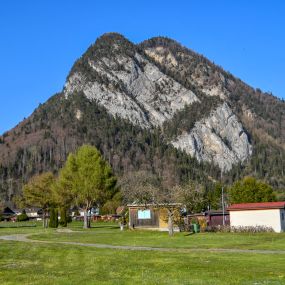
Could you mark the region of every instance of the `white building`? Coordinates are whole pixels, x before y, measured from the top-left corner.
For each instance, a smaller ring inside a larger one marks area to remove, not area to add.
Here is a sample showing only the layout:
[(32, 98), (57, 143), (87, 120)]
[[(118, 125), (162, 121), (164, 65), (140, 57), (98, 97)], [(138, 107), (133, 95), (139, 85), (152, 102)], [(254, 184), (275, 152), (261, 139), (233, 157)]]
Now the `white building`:
[(230, 214), (230, 225), (234, 227), (238, 227), (243, 226), (241, 227), (251, 226), (253, 227), (258, 226), (262, 226), (271, 227), (276, 232), (280, 232), (285, 231), (285, 202), (265, 202), (263, 203), (252, 203), (234, 204), (227, 209)]

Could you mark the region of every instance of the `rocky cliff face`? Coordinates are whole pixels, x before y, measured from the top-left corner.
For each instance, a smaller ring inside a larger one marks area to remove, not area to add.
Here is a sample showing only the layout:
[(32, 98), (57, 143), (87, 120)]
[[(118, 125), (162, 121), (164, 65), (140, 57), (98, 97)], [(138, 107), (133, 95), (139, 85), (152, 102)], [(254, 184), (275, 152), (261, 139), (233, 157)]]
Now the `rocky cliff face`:
[[(64, 94), (67, 97), (76, 92), (82, 91), (86, 97), (97, 102), (108, 110), (112, 115), (121, 117), (143, 128), (148, 128), (162, 125), (164, 121), (172, 118), (176, 111), (183, 109), (186, 105), (199, 100), (192, 91), (185, 88), (180, 84), (160, 71), (157, 67), (144, 57), (137, 52), (135, 46), (132, 47), (134, 51), (133, 57), (120, 52), (116, 41), (113, 41), (108, 48), (111, 50), (111, 54), (118, 51), (118, 55), (114, 57), (109, 54), (100, 58), (88, 58), (87, 63), (89, 67), (87, 76), (83, 71), (77, 71), (69, 77), (65, 86)], [(107, 79), (107, 83), (96, 80), (91, 80), (87, 79), (93, 72)]]
[(252, 155), (252, 147), (246, 134), (241, 124), (227, 103), (223, 103), (207, 117), (195, 123), (194, 128), (188, 132), (181, 135), (175, 139), (172, 143), (176, 148), (180, 148), (190, 155), (195, 157), (200, 161), (207, 161), (218, 165), (223, 172), (229, 171), (233, 165), (246, 160)]

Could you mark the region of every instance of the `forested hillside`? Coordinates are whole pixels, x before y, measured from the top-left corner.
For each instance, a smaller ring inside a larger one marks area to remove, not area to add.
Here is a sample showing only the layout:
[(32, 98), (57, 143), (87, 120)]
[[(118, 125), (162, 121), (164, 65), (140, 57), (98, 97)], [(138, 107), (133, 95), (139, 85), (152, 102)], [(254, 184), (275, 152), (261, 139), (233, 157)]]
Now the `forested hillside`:
[[(14, 128), (0, 136), (0, 195), (7, 201), (11, 201), (14, 195), (21, 192), (21, 187), (32, 175), (49, 170), (56, 173), (66, 160), (68, 154), (84, 143), (95, 145), (109, 162), (118, 176), (139, 170), (147, 170), (155, 174), (160, 181), (167, 187), (192, 179), (204, 183), (210, 190), (212, 181), (220, 180), (222, 170), (223, 181), (230, 184), (235, 180), (246, 175), (251, 175), (265, 180), (276, 188), (285, 189), (285, 102), (271, 95), (252, 88), (200, 55), (184, 47), (170, 39), (159, 37), (148, 40), (138, 45), (132, 43), (120, 35), (113, 33), (101, 36), (74, 65), (67, 79), (65, 88), (36, 109), (31, 116), (20, 123)], [(186, 138), (187, 145), (178, 141), (182, 137)], [(225, 115), (217, 114), (217, 110), (223, 110)]]

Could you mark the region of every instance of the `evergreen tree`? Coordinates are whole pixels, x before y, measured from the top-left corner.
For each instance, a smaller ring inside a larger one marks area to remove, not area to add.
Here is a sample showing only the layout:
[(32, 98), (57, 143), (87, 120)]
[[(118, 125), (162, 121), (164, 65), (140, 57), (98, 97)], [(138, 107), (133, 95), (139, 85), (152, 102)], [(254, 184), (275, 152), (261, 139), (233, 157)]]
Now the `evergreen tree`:
[(77, 201), (84, 209), (84, 228), (90, 227), (90, 221), (88, 218), (88, 212), (91, 210), (92, 206), (101, 207), (116, 194), (117, 190), (115, 186), (117, 181), (112, 172), (111, 168), (96, 148), (89, 145), (84, 145), (79, 148), (75, 154), (70, 154), (63, 171), (73, 174), (69, 177), (72, 184), (72, 191)]

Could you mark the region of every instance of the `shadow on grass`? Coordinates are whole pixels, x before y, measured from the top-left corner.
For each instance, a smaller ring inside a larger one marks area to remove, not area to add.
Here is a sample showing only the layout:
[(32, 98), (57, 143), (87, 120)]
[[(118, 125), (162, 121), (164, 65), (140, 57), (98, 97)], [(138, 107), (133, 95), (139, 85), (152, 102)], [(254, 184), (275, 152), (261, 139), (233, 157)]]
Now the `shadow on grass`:
[(195, 233), (193, 232), (189, 232), (189, 233), (184, 235), (184, 236), (188, 236), (195, 235)]

